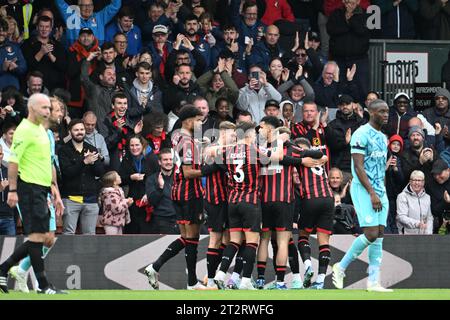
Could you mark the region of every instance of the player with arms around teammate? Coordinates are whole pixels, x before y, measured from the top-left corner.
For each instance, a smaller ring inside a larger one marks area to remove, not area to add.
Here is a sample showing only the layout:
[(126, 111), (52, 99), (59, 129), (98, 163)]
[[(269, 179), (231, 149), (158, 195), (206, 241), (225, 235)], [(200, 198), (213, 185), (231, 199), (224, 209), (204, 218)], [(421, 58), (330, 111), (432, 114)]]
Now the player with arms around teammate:
[[(255, 125), (251, 123), (239, 123), (236, 128), (238, 140), (236, 145), (226, 149), (225, 160), (229, 177), (228, 192), (228, 214), (230, 230), (230, 242), (224, 251), (220, 268), (214, 279), (220, 290), (225, 288), (225, 277), (229, 267), (243, 240), (245, 233), (246, 246), (243, 252), (243, 277), (239, 289), (255, 290), (251, 282), (251, 276), (254, 266), (261, 228), (261, 203), (259, 197), (260, 184), (259, 180), (261, 164), (266, 164), (270, 161), (279, 161), (283, 159), (283, 142), (290, 138), (286, 135), (280, 135), (276, 145), (264, 150), (255, 144), (256, 139)], [(275, 129), (271, 123), (266, 123), (271, 129)]]
[(182, 124), (182, 128), (178, 131), (172, 133), (172, 142), (174, 149), (174, 158), (175, 170), (171, 196), (176, 210), (178, 224), (180, 229), (181, 237), (173, 242), (158, 259), (155, 263), (151, 264), (145, 269), (145, 273), (151, 286), (155, 289), (159, 289), (158, 278), (158, 272), (162, 265), (184, 248), (188, 274), (187, 290), (203, 290), (207, 288), (197, 281), (196, 271), (197, 257), (197, 249), (199, 241), (199, 236), (200, 222), (203, 212), (203, 190), (201, 182), (202, 173), (200, 168), (201, 162), (201, 157), (200, 150), (194, 140), (194, 132), (201, 132), (202, 120), (202, 114), (198, 109), (191, 105), (186, 105), (180, 110), (179, 119)]
[[(49, 232), (49, 221), (50, 217), (47, 199), (53, 180), (50, 142), (46, 131), (43, 125), (50, 116), (50, 100), (46, 95), (38, 93), (31, 96), (28, 101), (28, 118), (23, 120), (16, 130), (13, 140), (12, 154), (9, 160), (8, 180), (10, 188), (7, 202), (10, 207), (14, 207), (19, 203), (23, 221), (24, 233), (28, 236), (28, 240), (18, 247), (13, 253), (0, 267), (0, 290), (8, 294), (7, 281), (7, 271), (22, 259), (29, 255), (40, 289), (37, 293), (51, 294), (66, 293), (53, 287), (47, 280), (44, 269), (44, 261), (42, 257), (43, 243), (53, 243), (52, 236)], [(56, 203), (57, 214), (60, 214), (63, 207), (60, 203)]]
[(368, 271), (369, 275), (367, 287), (367, 291), (386, 292), (392, 292), (392, 290), (383, 288), (379, 281), (382, 256), (382, 246), (384, 231), (387, 222), (388, 204), (385, 183), (385, 170), (387, 158), (387, 138), (380, 130), (383, 125), (387, 124), (389, 111), (388, 106), (383, 100), (377, 99), (369, 104), (370, 122), (356, 130), (351, 139), (352, 169), (353, 178), (350, 191), (360, 224), (363, 229), (364, 233), (355, 239), (352, 245), (341, 261), (333, 265), (333, 283), (336, 288), (342, 289), (346, 270), (350, 263), (354, 260), (368, 247), (369, 267)]

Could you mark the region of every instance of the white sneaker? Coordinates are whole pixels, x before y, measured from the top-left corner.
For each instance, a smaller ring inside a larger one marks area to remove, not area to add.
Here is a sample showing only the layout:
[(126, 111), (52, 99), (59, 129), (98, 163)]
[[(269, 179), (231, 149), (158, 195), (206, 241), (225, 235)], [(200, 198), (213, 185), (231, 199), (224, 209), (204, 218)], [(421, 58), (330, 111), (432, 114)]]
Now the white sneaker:
[(145, 268), (144, 272), (146, 275), (148, 279), (149, 284), (156, 290), (160, 289), (159, 288), (159, 283), (158, 279), (159, 275), (153, 268), (153, 264), (151, 264)]
[(245, 281), (243, 278), (243, 281), (242, 279), (239, 287), (239, 290), (257, 290), (252, 284), (250, 280), (249, 281)]
[(206, 288), (209, 290), (219, 290), (219, 289), (216, 283), (211, 283), (213, 284), (207, 283)]
[(13, 266), (9, 271), (9, 273), (13, 279), (14, 278), (17, 282), (19, 291), (23, 292), (24, 293), (29, 293), (29, 289), (27, 285), (27, 278), (26, 274), (19, 272), (19, 266)]
[(332, 270), (332, 275), (333, 285), (338, 289), (343, 289), (343, 282), (345, 277), (345, 273), (344, 272), (341, 268), (339, 264), (340, 263), (337, 263), (333, 265)]
[(207, 290), (209, 289), (200, 282), (197, 282), (195, 285), (191, 286), (188, 285), (187, 288), (187, 290)]
[(367, 291), (370, 292), (377, 292), (386, 293), (393, 292), (393, 290), (392, 289), (388, 289), (383, 287), (377, 282), (368, 282), (367, 287)]

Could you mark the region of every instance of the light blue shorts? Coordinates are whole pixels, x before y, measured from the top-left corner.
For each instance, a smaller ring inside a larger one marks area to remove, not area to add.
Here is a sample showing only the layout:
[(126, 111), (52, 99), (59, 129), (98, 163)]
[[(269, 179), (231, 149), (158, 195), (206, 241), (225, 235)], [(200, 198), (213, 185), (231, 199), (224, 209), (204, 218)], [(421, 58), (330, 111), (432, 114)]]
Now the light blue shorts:
[(355, 183), (351, 184), (350, 192), (353, 203), (358, 217), (359, 225), (362, 227), (371, 227), (380, 225), (387, 226), (387, 219), (389, 208), (389, 203), (386, 192), (384, 196), (380, 198), (382, 205), (382, 210), (378, 212), (374, 211), (370, 198), (370, 195), (362, 185)]
[(55, 209), (53, 204), (51, 201), (51, 196), (49, 193), (48, 197), (48, 201), (49, 200), (51, 204), (49, 206), (50, 215), (49, 224), (49, 231), (52, 232), (56, 231), (56, 218)]

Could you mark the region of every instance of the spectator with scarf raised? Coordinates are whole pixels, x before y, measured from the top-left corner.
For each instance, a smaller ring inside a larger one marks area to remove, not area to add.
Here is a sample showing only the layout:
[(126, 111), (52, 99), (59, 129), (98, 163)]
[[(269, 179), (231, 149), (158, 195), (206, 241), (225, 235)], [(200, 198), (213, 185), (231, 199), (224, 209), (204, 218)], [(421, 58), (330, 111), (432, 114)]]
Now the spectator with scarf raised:
[[(71, 95), (71, 100), (68, 104), (68, 110), (71, 117), (76, 118), (81, 118), (85, 107), (84, 103), (86, 95), (85, 88), (81, 84), (80, 76), (81, 74), (81, 64), (83, 60), (88, 58), (90, 54), (98, 56), (100, 52), (98, 41), (95, 37), (91, 29), (87, 28), (80, 29), (78, 40), (69, 47), (67, 72), (68, 85), (68, 89)], [(89, 76), (93, 73), (97, 65), (97, 59), (93, 59), (87, 70)]]

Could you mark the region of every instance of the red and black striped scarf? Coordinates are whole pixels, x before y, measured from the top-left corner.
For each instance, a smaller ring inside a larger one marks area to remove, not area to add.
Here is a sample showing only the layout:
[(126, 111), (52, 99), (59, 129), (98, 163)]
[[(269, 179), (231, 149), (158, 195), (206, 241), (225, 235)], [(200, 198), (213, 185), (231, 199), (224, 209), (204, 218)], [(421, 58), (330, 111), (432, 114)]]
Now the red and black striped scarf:
[(120, 128), (120, 131), (121, 129), (121, 138), (118, 144), (119, 156), (120, 162), (121, 162), (126, 152), (126, 148), (128, 132), (129, 131), (127, 127), (125, 125), (121, 127), (122, 128), (119, 127), (118, 122), (119, 119), (124, 119), (122, 120), (126, 121), (125, 117), (119, 118), (117, 118), (114, 112), (113, 111), (110, 115), (112, 119), (112, 123), (115, 128)]
[(161, 135), (162, 136), (157, 137), (152, 135), (153, 134), (148, 134), (145, 138), (148, 140), (152, 141), (154, 146), (153, 150), (154, 154), (159, 154), (161, 147), (162, 142), (165, 141), (166, 137), (166, 134), (164, 130)]

